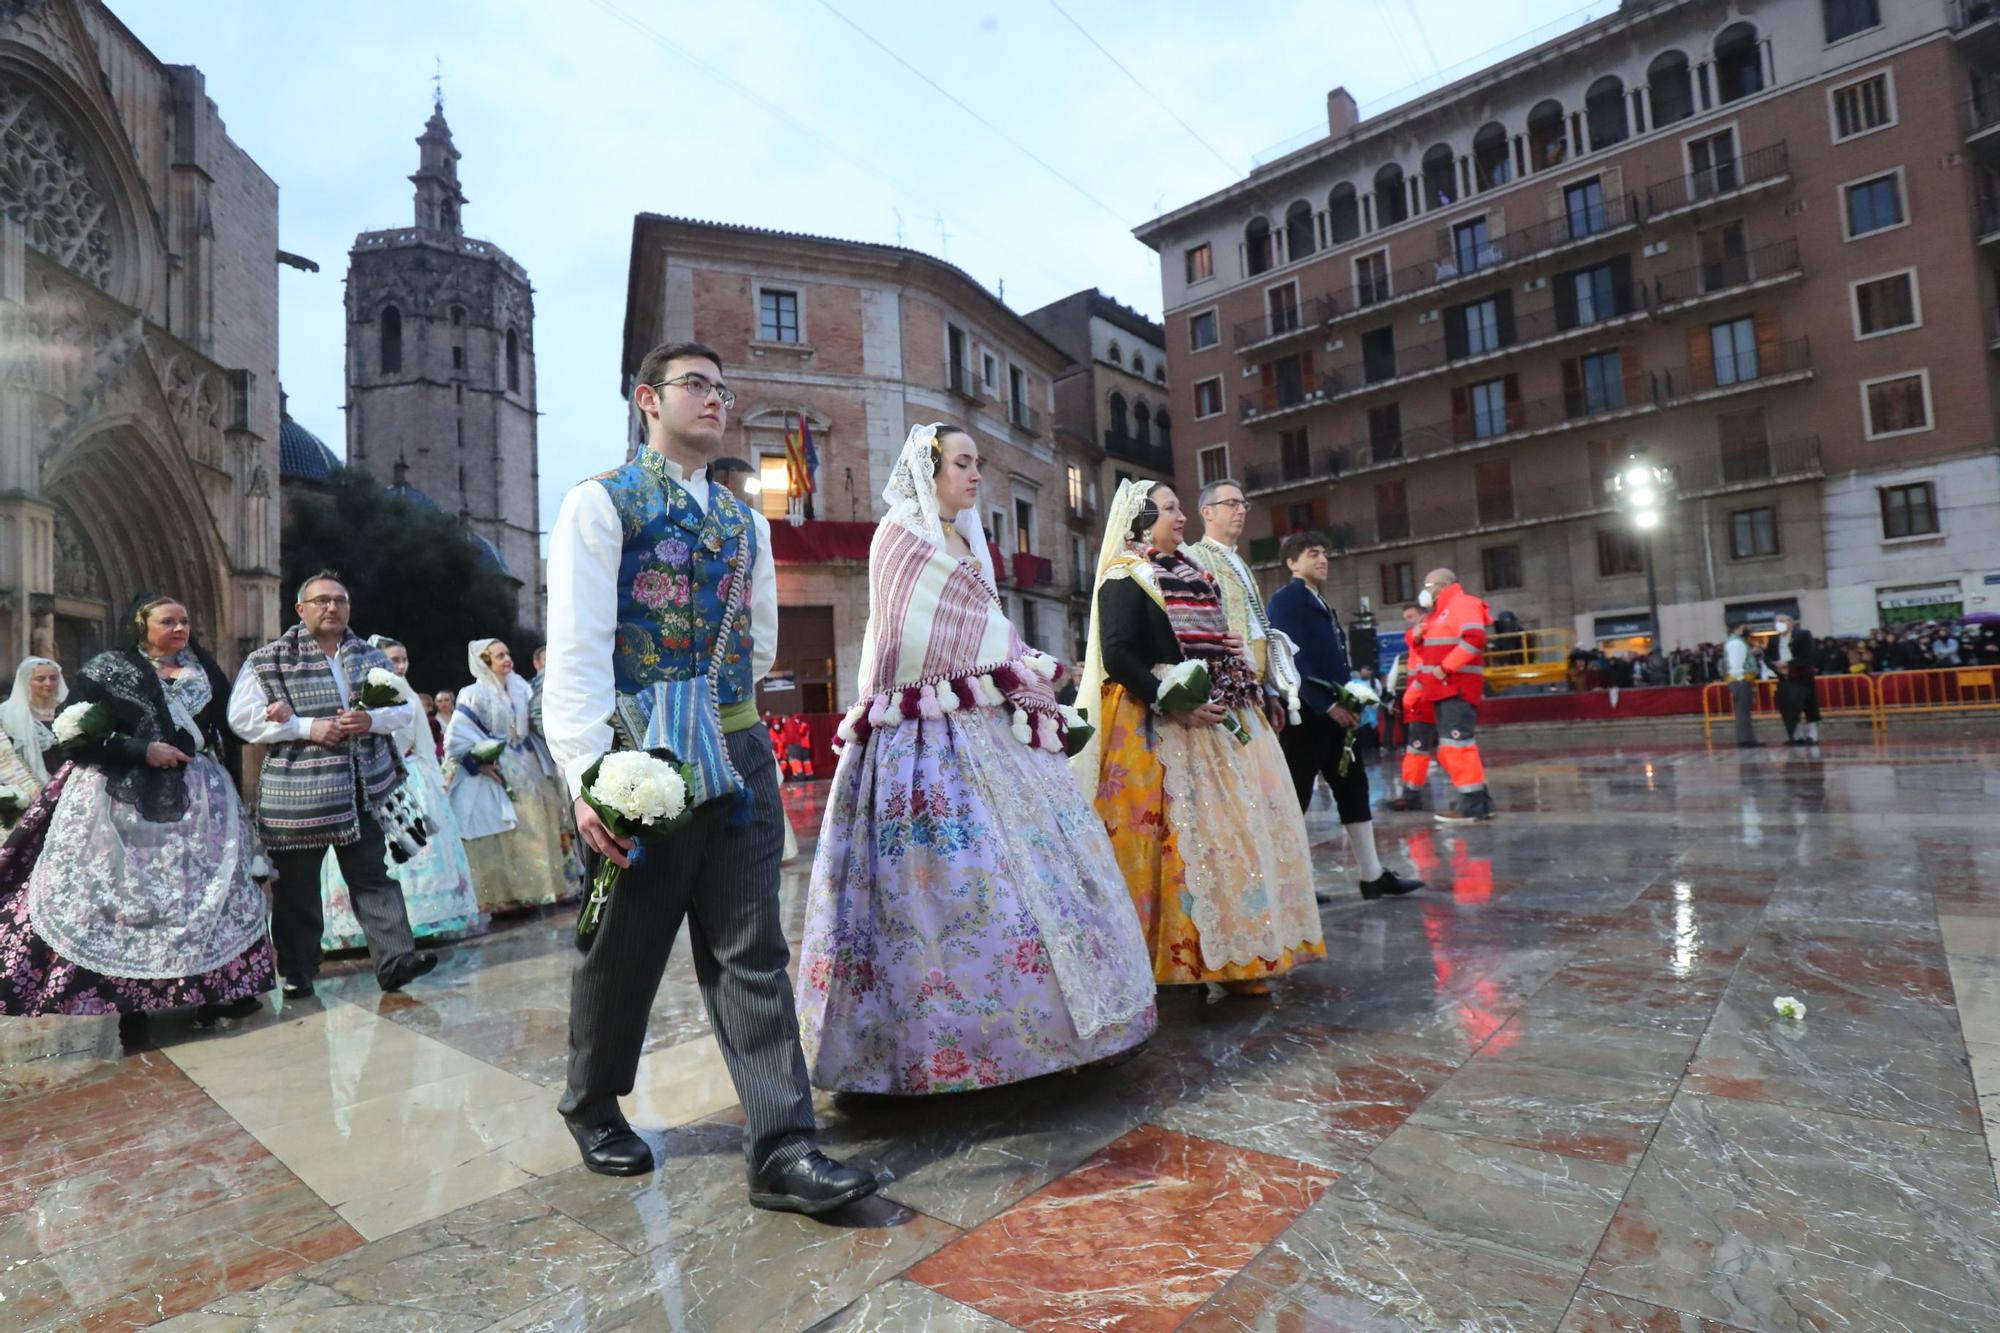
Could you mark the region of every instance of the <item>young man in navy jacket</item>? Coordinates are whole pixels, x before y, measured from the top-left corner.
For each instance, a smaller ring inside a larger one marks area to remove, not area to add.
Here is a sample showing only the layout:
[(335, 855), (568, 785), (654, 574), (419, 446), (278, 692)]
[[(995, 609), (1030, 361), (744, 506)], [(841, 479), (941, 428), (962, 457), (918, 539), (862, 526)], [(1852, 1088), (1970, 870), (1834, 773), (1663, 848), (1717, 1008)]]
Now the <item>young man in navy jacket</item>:
[(1366, 769), (1357, 758), (1344, 776), (1339, 771), (1346, 735), (1358, 725), (1358, 718), (1341, 704), (1340, 688), (1348, 683), (1351, 673), (1346, 637), (1338, 617), (1321, 595), (1328, 573), (1328, 539), (1318, 532), (1299, 532), (1286, 538), (1279, 551), (1293, 579), (1273, 594), (1267, 611), (1271, 625), (1291, 640), (1300, 677), (1301, 724), (1284, 729), (1280, 738), (1302, 810), (1311, 802), (1315, 776), (1324, 776), (1333, 792), (1341, 821), (1352, 845), (1365, 899), (1411, 892), (1423, 886), (1421, 881), (1402, 878), (1382, 865), (1376, 848)]

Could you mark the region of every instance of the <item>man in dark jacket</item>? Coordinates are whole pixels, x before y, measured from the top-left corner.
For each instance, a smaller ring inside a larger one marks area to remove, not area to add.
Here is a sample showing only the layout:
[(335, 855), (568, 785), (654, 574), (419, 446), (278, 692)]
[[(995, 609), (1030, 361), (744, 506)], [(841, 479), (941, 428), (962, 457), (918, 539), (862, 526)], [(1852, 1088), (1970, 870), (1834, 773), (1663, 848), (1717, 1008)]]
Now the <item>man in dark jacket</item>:
[(1816, 648), (1814, 636), (1798, 625), (1791, 615), (1781, 614), (1775, 620), (1776, 630), (1765, 646), (1765, 659), (1779, 679), (1776, 690), (1778, 708), (1790, 744), (1819, 744), (1817, 726), (1820, 719), (1816, 687)]
[(1301, 724), (1288, 727), (1279, 736), (1303, 811), (1310, 804), (1316, 776), (1323, 776), (1332, 790), (1342, 824), (1354, 850), (1362, 895), (1369, 899), (1421, 889), (1422, 881), (1402, 878), (1382, 865), (1375, 844), (1366, 769), (1357, 757), (1344, 774), (1339, 771), (1347, 735), (1358, 727), (1357, 714), (1343, 705), (1340, 687), (1349, 683), (1351, 670), (1345, 634), (1335, 611), (1323, 600), (1322, 591), (1328, 572), (1328, 538), (1312, 531), (1286, 537), (1279, 553), (1294, 578), (1272, 596), (1268, 610), (1271, 626), (1291, 640), (1299, 674)]

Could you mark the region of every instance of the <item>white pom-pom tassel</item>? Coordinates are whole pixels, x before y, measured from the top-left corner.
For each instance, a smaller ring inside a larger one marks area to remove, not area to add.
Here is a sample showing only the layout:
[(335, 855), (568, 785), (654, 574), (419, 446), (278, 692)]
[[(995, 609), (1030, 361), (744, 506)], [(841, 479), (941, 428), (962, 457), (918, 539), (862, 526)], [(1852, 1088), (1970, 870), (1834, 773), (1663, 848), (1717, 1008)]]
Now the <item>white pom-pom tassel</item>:
[(1013, 715), (1012, 729), (1016, 739), (1025, 745), (1033, 745), (1033, 736), (1029, 726), (1028, 715), (1025, 711), (1017, 708)]
[(1053, 753), (1062, 749), (1055, 718), (1045, 715), (1038, 719), (1037, 734), (1040, 747)]
[(941, 683), (936, 687), (936, 700), (941, 713), (947, 714), (959, 711), (961, 704), (955, 687), (949, 680)]
[(1056, 673), (1056, 666), (1053, 659), (1039, 653), (1030, 652), (1023, 657), (1021, 664), (1026, 670), (1030, 671), (1046, 680), (1053, 680)]
[(932, 720), (941, 719), (943, 715), (936, 689), (930, 685), (925, 685), (919, 691), (918, 710), (921, 717)]
[(1295, 726), (1302, 725), (1302, 716), (1299, 704), (1294, 700), (1288, 706), (1288, 724)]
[(1006, 701), (1005, 695), (996, 684), (990, 675), (982, 674), (975, 681), (988, 706), (997, 707), (1003, 705)]
[(874, 727), (883, 727), (889, 725), (890, 719), (889, 695), (885, 693), (875, 698), (868, 712), (868, 719)]
[(866, 715), (865, 705), (858, 704), (846, 714), (837, 728), (836, 734), (844, 743), (853, 744), (857, 742), (859, 734), (858, 729), (860, 723)]

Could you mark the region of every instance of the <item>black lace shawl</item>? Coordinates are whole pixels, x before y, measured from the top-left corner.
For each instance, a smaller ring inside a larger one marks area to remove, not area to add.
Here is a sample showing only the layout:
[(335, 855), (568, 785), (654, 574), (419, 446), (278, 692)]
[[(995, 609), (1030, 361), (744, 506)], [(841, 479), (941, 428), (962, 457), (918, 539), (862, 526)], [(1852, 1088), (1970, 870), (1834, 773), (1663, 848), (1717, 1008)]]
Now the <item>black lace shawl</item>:
[[(67, 749), (62, 753), (80, 763), (100, 767), (107, 773), (112, 798), (137, 808), (142, 817), (151, 822), (175, 822), (187, 814), (188, 796), (182, 769), (155, 769), (144, 761), (148, 744), (162, 741), (185, 749), (189, 742), (170, 715), (165, 690), (149, 658), (135, 649), (106, 651), (91, 659), (77, 676), (68, 704), (104, 704), (114, 717), (114, 731), (99, 742)], [(193, 649), (197, 664), (209, 679), (211, 698), (194, 720), (202, 730), (208, 753), (220, 761), (240, 790), (239, 745), (226, 720), (230, 682), (213, 659), (199, 647)]]

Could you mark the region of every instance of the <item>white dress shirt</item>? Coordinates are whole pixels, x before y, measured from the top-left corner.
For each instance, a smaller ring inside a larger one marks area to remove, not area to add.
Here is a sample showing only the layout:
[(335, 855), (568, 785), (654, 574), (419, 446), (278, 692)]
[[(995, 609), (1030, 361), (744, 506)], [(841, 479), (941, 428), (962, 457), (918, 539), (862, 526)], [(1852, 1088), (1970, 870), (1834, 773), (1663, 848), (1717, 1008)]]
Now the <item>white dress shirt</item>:
[(1732, 681), (1740, 679), (1753, 678), (1756, 674), (1751, 665), (1752, 650), (1748, 642), (1739, 636), (1730, 636), (1725, 642), (1725, 672), (1728, 679)]
[[(544, 732), (553, 757), (563, 770), (573, 796), (580, 793), (584, 773), (613, 743), (612, 717), (616, 696), (613, 667), (619, 595), (618, 577), (623, 545), (622, 526), (607, 489), (592, 481), (574, 487), (564, 499), (551, 534), (546, 570), (548, 585), (548, 636), (543, 699)], [(753, 683), (765, 677), (776, 659), (778, 605), (769, 524), (752, 510), (757, 544), (747, 608), (752, 642), (751, 671)], [(709, 489), (704, 479), (685, 486), (682, 470), (670, 460), (662, 459), (664, 473), (685, 488), (697, 507), (705, 513)]]
[[(232, 688), (228, 706), (228, 720), (233, 731), (246, 743), (266, 745), (284, 742), (310, 740), (313, 718), (296, 715), (284, 722), (271, 722), (264, 716), (270, 702), (252, 667), (247, 662), (240, 670)], [(405, 704), (364, 710), (368, 714), (370, 732), (389, 733), (411, 726), (414, 720), (414, 706)], [(335, 655), (326, 655), (326, 661), (332, 672), (339, 698), (352, 698), (344, 671)]]

